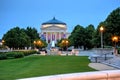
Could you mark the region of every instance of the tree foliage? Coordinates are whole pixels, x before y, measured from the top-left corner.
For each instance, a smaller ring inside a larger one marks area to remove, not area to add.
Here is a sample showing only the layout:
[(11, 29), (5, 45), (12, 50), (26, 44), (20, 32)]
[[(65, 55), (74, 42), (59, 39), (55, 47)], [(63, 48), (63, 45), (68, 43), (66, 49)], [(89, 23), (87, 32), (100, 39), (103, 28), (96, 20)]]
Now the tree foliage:
[(5, 41), (5, 45), (6, 45), (11, 48), (17, 49), (20, 48), (20, 49), (25, 47), (29, 47), (33, 42), (32, 41), (37, 38), (38, 40), (38, 35), (37, 30), (33, 28), (33, 29), (29, 27), (25, 30), (26, 29), (21, 29), (18, 27), (17, 27), (10, 29), (5, 35), (4, 33), (3, 40)]
[(76, 48), (77, 48), (84, 45), (85, 34), (84, 36), (85, 32), (85, 28), (84, 30), (83, 26), (78, 25), (76, 26), (75, 27), (69, 38), (71, 42), (72, 45)]
[(89, 49), (94, 47), (94, 37), (95, 29), (93, 25), (91, 24), (89, 25), (85, 28), (85, 38), (84, 42), (85, 40), (84, 45), (85, 49), (88, 48)]
[(6, 45), (11, 48), (22, 48), (29, 45), (30, 41), (29, 37), (27, 36), (23, 29), (18, 28), (20, 27), (16, 27), (10, 30), (3, 36), (3, 40), (5, 40), (5, 45)]
[(112, 46), (113, 45), (112, 38), (112, 37), (116, 35), (116, 36), (120, 36), (120, 30), (119, 32), (120, 28), (120, 8), (116, 8), (118, 9), (113, 10), (108, 16), (105, 21), (101, 22), (98, 26), (95, 32), (94, 42), (97, 47), (100, 47), (100, 37), (101, 39), (100, 34), (100, 30), (99, 30), (102, 25), (104, 29), (103, 34), (103, 42), (104, 46), (109, 46), (107, 45)]
[(106, 45), (112, 45), (112, 41), (111, 40), (112, 36), (117, 35), (115, 36), (120, 36), (120, 7), (116, 9), (111, 12), (108, 16), (105, 21), (105, 28), (106, 30), (104, 36), (105, 34), (105, 39), (106, 43), (105, 41)]
[(39, 34), (38, 34), (36, 29), (35, 28), (27, 27), (25, 31), (25, 33), (29, 36), (31, 43), (32, 44), (35, 39), (39, 39)]
[(76, 48), (80, 48), (78, 47), (84, 46), (84, 49), (88, 48), (89, 49), (95, 46), (94, 45), (93, 43), (95, 42), (93, 42), (95, 29), (93, 25), (91, 24), (85, 28), (84, 27), (79, 25), (75, 26), (75, 27), (72, 33), (71, 32), (71, 36), (69, 38), (71, 42), (71, 44)]

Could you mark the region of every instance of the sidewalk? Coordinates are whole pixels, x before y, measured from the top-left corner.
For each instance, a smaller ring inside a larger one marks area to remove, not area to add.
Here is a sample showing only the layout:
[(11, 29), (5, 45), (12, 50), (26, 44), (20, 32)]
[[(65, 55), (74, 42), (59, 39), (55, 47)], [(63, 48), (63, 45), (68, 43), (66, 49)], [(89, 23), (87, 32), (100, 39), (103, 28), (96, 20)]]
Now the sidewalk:
[(107, 70), (118, 70), (118, 69), (110, 66), (104, 65), (106, 64), (98, 63), (89, 63), (89, 65), (88, 66), (92, 68), (100, 71)]

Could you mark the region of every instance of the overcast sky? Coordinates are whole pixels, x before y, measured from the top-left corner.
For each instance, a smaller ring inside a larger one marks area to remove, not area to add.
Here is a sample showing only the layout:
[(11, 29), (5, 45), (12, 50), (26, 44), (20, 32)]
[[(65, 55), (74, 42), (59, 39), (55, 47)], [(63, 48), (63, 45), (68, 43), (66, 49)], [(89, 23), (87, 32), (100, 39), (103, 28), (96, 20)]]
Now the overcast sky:
[(9, 30), (14, 27), (18, 26), (22, 28), (26, 28), (28, 26), (35, 27), (40, 33), (40, 27), (42, 23), (47, 21), (53, 18), (54, 17), (59, 20), (66, 23), (68, 27), (68, 32), (71, 32), (76, 25), (79, 24), (85, 27), (89, 25), (89, 24), (93, 24), (95, 27), (96, 28), (98, 24), (102, 21), (104, 21), (109, 14), (115, 9), (119, 7), (120, 7), (120, 0), (0, 0), (0, 39), (2, 38), (3, 34), (4, 34)]

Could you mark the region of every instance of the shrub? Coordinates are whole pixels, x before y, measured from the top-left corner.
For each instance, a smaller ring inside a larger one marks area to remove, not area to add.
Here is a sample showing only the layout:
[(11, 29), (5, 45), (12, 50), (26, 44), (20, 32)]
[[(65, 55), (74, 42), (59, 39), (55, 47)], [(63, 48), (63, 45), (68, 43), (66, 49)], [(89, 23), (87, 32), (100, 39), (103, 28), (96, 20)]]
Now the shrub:
[(14, 58), (20, 58), (24, 57), (24, 54), (21, 52), (15, 52), (14, 54)]
[(8, 58), (19, 58), (24, 57), (24, 54), (21, 52), (8, 52), (7, 55)]
[(31, 51), (22, 51), (10, 52), (4, 53), (0, 52), (0, 60), (4, 59), (8, 59), (7, 58), (9, 59), (12, 58), (10, 59), (15, 58), (21, 58), (25, 56), (31, 55), (32, 54), (36, 54), (38, 52), (34, 50), (29, 50)]
[(6, 52), (7, 58), (14, 58), (14, 54), (15, 56), (14, 52), (8, 52), (7, 54)]
[(0, 60), (7, 59), (7, 57), (6, 53), (0, 53)]
[(23, 51), (23, 54), (26, 56), (33, 54), (36, 54), (38, 52), (34, 50), (29, 50), (31, 51)]

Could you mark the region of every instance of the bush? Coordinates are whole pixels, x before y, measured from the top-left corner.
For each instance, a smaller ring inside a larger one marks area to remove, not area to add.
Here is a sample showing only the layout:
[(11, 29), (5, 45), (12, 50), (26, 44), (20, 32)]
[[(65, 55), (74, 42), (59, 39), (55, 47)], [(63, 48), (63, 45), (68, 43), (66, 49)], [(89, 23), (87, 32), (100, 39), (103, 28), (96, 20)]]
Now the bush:
[(14, 52), (8, 52), (7, 54), (6, 52), (7, 58), (14, 58), (14, 54), (15, 56)]
[(21, 52), (8, 52), (7, 55), (8, 58), (19, 58), (24, 57), (24, 54)]
[(24, 57), (24, 54), (21, 52), (15, 52), (14, 58), (19, 58)]
[(38, 52), (34, 50), (29, 50), (31, 51), (23, 51), (23, 54), (26, 56), (33, 54), (36, 54)]
[(0, 60), (4, 59), (8, 59), (7, 58), (9, 59), (12, 58), (10, 59), (14, 58), (12, 59), (17, 58), (21, 58), (25, 56), (31, 55), (32, 54), (36, 54), (38, 52), (34, 50), (29, 50), (31, 51), (22, 51), (10, 52), (4, 53), (0, 52)]
[(0, 60), (7, 59), (7, 57), (6, 53), (0, 53)]

